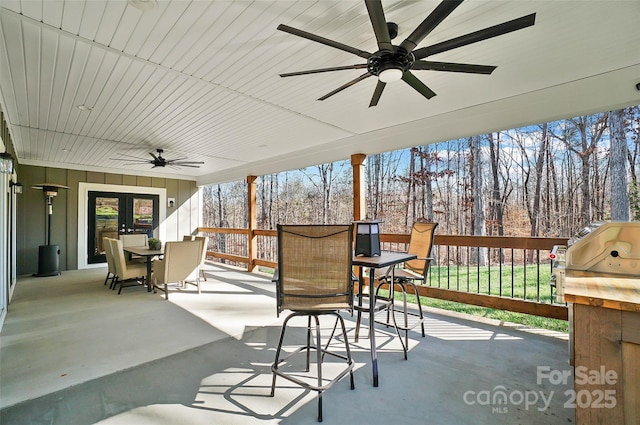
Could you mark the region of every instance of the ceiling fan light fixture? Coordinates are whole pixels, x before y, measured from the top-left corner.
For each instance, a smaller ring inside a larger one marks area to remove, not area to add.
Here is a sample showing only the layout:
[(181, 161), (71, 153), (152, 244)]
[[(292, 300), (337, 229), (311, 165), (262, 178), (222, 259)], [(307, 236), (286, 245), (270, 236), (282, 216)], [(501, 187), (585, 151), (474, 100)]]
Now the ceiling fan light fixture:
[(378, 75), (379, 81), (385, 83), (389, 83), (397, 81), (401, 79), (405, 71), (401, 67), (392, 66), (393, 67), (388, 67), (380, 71)]

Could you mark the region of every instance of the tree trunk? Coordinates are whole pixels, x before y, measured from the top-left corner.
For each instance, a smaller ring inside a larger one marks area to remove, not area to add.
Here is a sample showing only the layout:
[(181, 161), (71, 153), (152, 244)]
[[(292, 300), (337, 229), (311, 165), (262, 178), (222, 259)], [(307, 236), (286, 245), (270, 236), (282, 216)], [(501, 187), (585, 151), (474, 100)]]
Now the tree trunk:
[(541, 145), (537, 157), (535, 167), (535, 184), (532, 209), (531, 218), (531, 229), (530, 236), (539, 236), (540, 207), (541, 199), (541, 191), (544, 163), (548, 144), (547, 125), (543, 123), (541, 137)]
[[(471, 164), (472, 171), (471, 176), (471, 187), (473, 202), (473, 235), (481, 236), (485, 235), (485, 227), (484, 204), (482, 194), (482, 167), (480, 143), (480, 136), (475, 136), (470, 138)], [(477, 264), (483, 266), (486, 264), (484, 251), (483, 247), (473, 248), (477, 252), (476, 256)]]
[[(499, 170), (500, 164), (500, 148), (499, 141), (494, 140), (493, 134), (489, 134), (488, 136), (490, 151), (490, 160), (493, 183), (492, 196), (490, 206), (490, 220), (494, 223), (490, 228), (488, 232), (492, 236), (494, 227), (498, 235), (503, 236), (504, 234), (504, 227), (502, 196), (500, 188)], [(499, 132), (496, 137), (500, 137)]]
[(626, 163), (627, 157), (627, 143), (624, 125), (624, 110), (616, 110), (609, 113), (610, 139), (610, 161), (609, 165), (610, 169), (611, 195), (611, 221), (629, 221), (630, 214), (629, 205), (629, 198)]

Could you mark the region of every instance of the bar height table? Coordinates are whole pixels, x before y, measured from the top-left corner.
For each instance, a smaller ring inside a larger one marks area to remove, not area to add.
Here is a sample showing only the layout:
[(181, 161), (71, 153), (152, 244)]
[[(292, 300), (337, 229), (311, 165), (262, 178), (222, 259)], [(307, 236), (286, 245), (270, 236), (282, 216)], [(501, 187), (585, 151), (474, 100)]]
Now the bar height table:
[[(358, 305), (354, 307), (358, 313), (358, 325), (359, 325), (361, 314), (364, 309), (362, 303), (362, 294), (364, 278), (363, 273), (363, 268), (370, 268), (369, 279), (369, 303), (368, 307), (370, 332), (369, 333), (373, 378), (373, 386), (378, 387), (379, 382), (378, 373), (377, 356), (375, 338), (375, 331), (374, 327), (375, 323), (376, 302), (375, 295), (375, 270), (381, 268), (390, 267), (394, 267), (398, 264), (417, 258), (414, 254), (391, 252), (384, 251), (378, 256), (370, 257), (356, 256), (354, 255), (352, 261), (353, 266), (359, 266), (358, 285)], [(358, 334), (358, 330), (359, 326), (356, 326), (356, 337)], [(401, 337), (398, 332), (398, 336), (405, 347)]]

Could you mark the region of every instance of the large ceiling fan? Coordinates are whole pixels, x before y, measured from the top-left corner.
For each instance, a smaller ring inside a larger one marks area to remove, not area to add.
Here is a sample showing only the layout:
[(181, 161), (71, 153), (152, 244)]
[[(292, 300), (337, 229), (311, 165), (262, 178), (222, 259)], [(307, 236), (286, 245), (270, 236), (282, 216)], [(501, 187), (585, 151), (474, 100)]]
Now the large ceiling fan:
[(376, 106), (387, 83), (402, 80), (428, 99), (437, 94), (416, 77), (411, 71), (418, 70), (425, 70), (479, 74), (491, 74), (497, 66), (431, 61), (422, 60), (430, 56), (528, 27), (535, 24), (535, 13), (441, 42), (417, 49), (417, 45), (463, 2), (463, 0), (443, 0), (414, 30), (401, 44), (395, 46), (391, 42), (398, 34), (398, 25), (392, 22), (387, 22), (382, 5), (380, 0), (365, 0), (366, 5), (376, 38), (379, 51), (372, 53), (364, 51), (327, 38), (281, 24), (276, 29), (351, 53), (367, 60), (367, 63), (294, 72), (280, 74), (281, 77), (286, 77), (353, 69), (367, 69), (365, 73), (321, 97), (317, 100), (324, 100), (357, 83), (371, 76), (378, 76), (378, 81), (369, 106)]
[(148, 164), (152, 164), (152, 168), (161, 167), (168, 167), (176, 169), (182, 167), (199, 168), (200, 165), (205, 163), (200, 161), (183, 161), (188, 158), (165, 159), (162, 155), (165, 151), (159, 148), (156, 149), (157, 155), (152, 152), (148, 152), (152, 159), (146, 159), (124, 154), (119, 154), (123, 158), (110, 158), (124, 161), (125, 165)]

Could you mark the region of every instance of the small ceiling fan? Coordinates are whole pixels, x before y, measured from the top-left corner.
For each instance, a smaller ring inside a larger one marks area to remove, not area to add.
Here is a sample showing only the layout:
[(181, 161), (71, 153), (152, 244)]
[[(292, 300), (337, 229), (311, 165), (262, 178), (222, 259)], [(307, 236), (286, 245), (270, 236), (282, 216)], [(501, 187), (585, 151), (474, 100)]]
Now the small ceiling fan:
[(198, 168), (205, 162), (199, 161), (183, 161), (188, 158), (165, 159), (162, 155), (165, 151), (159, 148), (156, 149), (157, 155), (152, 152), (148, 153), (153, 158), (149, 160), (125, 154), (119, 154), (123, 158), (111, 158), (111, 159), (124, 161), (125, 165), (148, 164), (153, 164), (152, 168), (161, 167), (168, 167), (176, 169), (180, 169), (182, 167)]
[(497, 66), (431, 61), (422, 60), (430, 56), (528, 27), (535, 24), (535, 13), (428, 46), (416, 49), (417, 45), (463, 2), (463, 0), (443, 0), (414, 30), (401, 44), (395, 45), (390, 42), (398, 35), (398, 27), (396, 23), (386, 21), (383, 8), (380, 0), (364, 0), (373, 28), (379, 50), (373, 53), (364, 51), (327, 38), (281, 24), (276, 29), (341, 50), (351, 53), (367, 60), (367, 63), (294, 72), (280, 74), (281, 77), (286, 77), (353, 69), (367, 69), (365, 73), (321, 97), (317, 100), (324, 100), (357, 83), (371, 76), (378, 76), (378, 81), (369, 106), (376, 106), (387, 83), (402, 80), (428, 99), (437, 94), (416, 77), (411, 71), (425, 70), (479, 74), (491, 74)]

